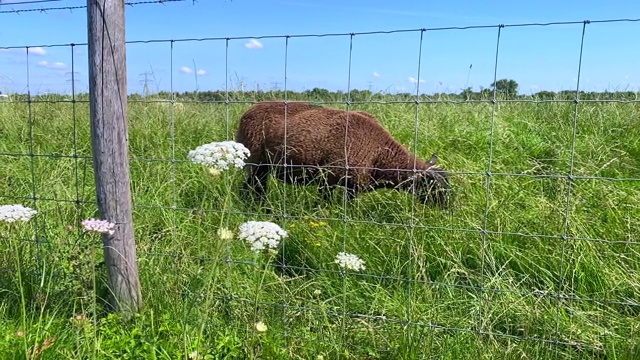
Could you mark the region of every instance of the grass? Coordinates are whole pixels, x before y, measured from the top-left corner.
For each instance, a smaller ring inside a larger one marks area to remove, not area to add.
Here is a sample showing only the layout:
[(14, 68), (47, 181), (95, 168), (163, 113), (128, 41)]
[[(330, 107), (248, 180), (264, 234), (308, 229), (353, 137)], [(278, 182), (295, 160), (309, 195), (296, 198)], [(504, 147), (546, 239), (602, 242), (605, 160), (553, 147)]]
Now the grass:
[[(351, 108), (373, 112), (398, 140), (425, 159), (436, 150), (442, 166), (451, 170), (458, 203), (447, 212), (413, 203), (410, 195), (387, 190), (362, 195), (344, 209), (339, 203), (315, 207), (316, 190), (271, 182), (269, 201), (275, 212), (270, 215), (241, 201), (236, 191), (243, 177), (237, 170), (216, 178), (186, 160), (186, 153), (200, 144), (232, 138), (239, 116), (249, 105), (230, 104), (228, 128), (225, 104), (186, 104), (171, 117), (171, 108), (152, 103), (129, 103), (129, 133), (135, 228), (144, 310), (127, 323), (103, 308), (105, 274), (99, 237), (81, 233), (78, 222), (96, 215), (87, 103), (1, 103), (0, 111), (0, 204), (18, 203), (38, 209), (38, 216), (28, 224), (0, 227), (0, 354), (6, 359), (30, 356), (46, 359), (85, 358), (112, 359), (184, 359), (198, 352), (200, 358), (329, 359), (525, 359), (554, 358), (637, 359), (640, 355), (640, 258), (637, 232), (640, 225), (640, 182), (615, 179), (640, 177), (640, 108), (634, 103), (580, 103), (574, 140), (574, 103), (499, 103), (494, 107), (487, 103), (443, 103), (419, 105), (416, 134), (416, 104), (366, 104)], [(274, 262), (288, 265), (283, 274), (237, 240), (223, 241), (216, 235), (220, 226), (235, 229), (246, 220), (272, 220), (290, 232)], [(366, 271), (341, 274), (332, 259), (343, 249), (364, 259)], [(268, 331), (257, 333), (254, 324), (262, 320)]]

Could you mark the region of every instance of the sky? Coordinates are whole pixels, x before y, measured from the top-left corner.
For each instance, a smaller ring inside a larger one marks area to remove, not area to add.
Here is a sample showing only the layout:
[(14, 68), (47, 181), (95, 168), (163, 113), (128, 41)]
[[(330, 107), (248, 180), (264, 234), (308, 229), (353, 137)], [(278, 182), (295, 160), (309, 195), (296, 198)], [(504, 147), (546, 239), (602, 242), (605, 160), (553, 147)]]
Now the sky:
[[(130, 93), (148, 91), (196, 91), (234, 89), (284, 89), (285, 83), (288, 89), (300, 91), (318, 87), (336, 90), (356, 89), (391, 92), (458, 92), (467, 87), (488, 88), (493, 81), (498, 51), (496, 79), (508, 78), (518, 81), (520, 93), (528, 94), (540, 91), (576, 90), (583, 20), (640, 19), (640, 2), (617, 0), (509, 1), (505, 0), (467, 1), (416, 1), (353, 0), (348, 2), (335, 0), (198, 0), (195, 4), (188, 0), (183, 2), (126, 6), (126, 23), (128, 88)], [(30, 91), (34, 94), (47, 92), (70, 93), (73, 73), (77, 92), (88, 92), (86, 9), (56, 10), (15, 13), (9, 11), (45, 7), (86, 6), (86, 0), (61, 0), (49, 3), (19, 4), (27, 0), (0, 0), (0, 77), (0, 91), (7, 93)], [(580, 77), (580, 90), (591, 91), (640, 90), (640, 73), (637, 69), (640, 47), (636, 46), (640, 21), (632, 22), (592, 23), (586, 25)], [(506, 27), (501, 29), (498, 48), (498, 25), (579, 21), (568, 25)], [(447, 29), (443, 27), (490, 26), (486, 28)], [(361, 34), (395, 30), (414, 30), (384, 34)], [(299, 36), (296, 35), (342, 34), (337, 36)], [(28, 59), (25, 46), (30, 46)]]

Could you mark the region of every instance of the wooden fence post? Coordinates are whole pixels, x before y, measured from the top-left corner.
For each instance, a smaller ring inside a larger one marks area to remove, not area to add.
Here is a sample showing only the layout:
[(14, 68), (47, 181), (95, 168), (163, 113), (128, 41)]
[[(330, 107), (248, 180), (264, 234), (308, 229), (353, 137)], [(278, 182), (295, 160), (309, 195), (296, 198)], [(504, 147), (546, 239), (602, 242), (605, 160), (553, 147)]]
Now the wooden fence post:
[(92, 147), (96, 190), (99, 213), (102, 219), (116, 223), (115, 234), (103, 234), (103, 245), (105, 260), (108, 270), (112, 305), (127, 318), (141, 308), (142, 302), (136, 254), (136, 248), (133, 229), (128, 150), (127, 111), (127, 85), (125, 27), (125, 0), (87, 0), (90, 110)]

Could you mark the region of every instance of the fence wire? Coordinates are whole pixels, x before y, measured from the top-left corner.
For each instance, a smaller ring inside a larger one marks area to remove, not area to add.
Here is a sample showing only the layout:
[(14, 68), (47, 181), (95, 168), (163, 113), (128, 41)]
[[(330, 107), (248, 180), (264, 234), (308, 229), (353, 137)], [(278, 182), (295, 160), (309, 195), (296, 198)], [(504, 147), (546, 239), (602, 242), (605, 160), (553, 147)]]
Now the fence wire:
[[(66, 10), (71, 11), (83, 9), (87, 9), (87, 5), (58, 6), (27, 8), (13, 8), (5, 10), (1, 8), (10, 5), (14, 7), (18, 7), (26, 5), (37, 5), (51, 3), (57, 3), (63, 1), (69, 1), (67, 0), (36, 0), (32, 1), (27, 1), (15, 3), (0, 3), (0, 14), (17, 14), (38, 12), (43, 13)], [(196, 0), (143, 0), (139, 1), (131, 1), (125, 2), (125, 5), (131, 7), (139, 5), (147, 5), (154, 4), (156, 5), (179, 2), (187, 2), (187, 1), (195, 3)]]
[[(576, 174), (574, 170), (580, 105), (592, 103), (612, 103), (637, 104), (640, 100), (600, 99), (581, 99), (580, 85), (586, 29), (594, 24), (636, 22), (640, 19), (613, 19), (608, 20), (429, 28), (351, 33), (311, 34), (140, 40), (130, 41), (126, 44), (167, 44), (170, 50), (170, 100), (159, 99), (129, 100), (130, 103), (169, 103), (169, 126), (170, 158), (138, 156), (132, 153), (132, 161), (153, 165), (169, 163), (171, 173), (166, 175), (173, 194), (169, 204), (135, 202), (134, 209), (138, 212), (162, 210), (171, 212), (170, 240), (174, 243), (181, 241), (178, 231), (182, 213), (218, 214), (222, 219), (234, 215), (259, 216), (283, 221), (284, 226), (296, 220), (308, 220), (308, 215), (292, 213), (287, 204), (287, 192), (283, 190), (280, 211), (269, 214), (187, 207), (180, 204), (181, 188), (179, 166), (188, 162), (177, 151), (178, 126), (189, 126), (176, 121), (176, 103), (191, 104), (199, 103), (224, 105), (224, 131), (227, 139), (231, 139), (231, 105), (254, 104), (254, 100), (233, 100), (229, 82), (229, 41), (252, 39), (278, 39), (284, 42), (283, 80), (284, 84), (283, 103), (290, 104), (288, 76), (289, 52), (293, 39), (328, 37), (343, 37), (349, 40), (349, 54), (346, 101), (315, 101), (321, 104), (337, 104), (345, 106), (348, 114), (354, 111), (352, 106), (362, 104), (414, 104), (413, 150), (418, 148), (421, 105), (429, 104), (464, 104), (491, 103), (486, 171), (450, 170), (452, 177), (469, 175), (484, 177), (484, 206), (481, 225), (471, 228), (431, 225), (416, 221), (419, 205), (412, 196), (408, 222), (392, 222), (356, 219), (349, 216), (348, 209), (352, 204), (348, 202), (345, 190), (340, 214), (334, 217), (313, 215), (314, 220), (341, 223), (341, 250), (348, 252), (348, 227), (354, 225), (380, 226), (408, 231), (407, 260), (409, 276), (344, 273), (339, 270), (321, 270), (342, 275), (342, 308), (338, 311), (298, 305), (289, 302), (284, 287), (281, 302), (263, 301), (262, 305), (281, 308), (283, 319), (291, 318), (293, 313), (302, 311), (333, 315), (339, 318), (342, 341), (347, 345), (346, 319), (359, 318), (411, 326), (410, 332), (419, 327), (498, 338), (511, 338), (555, 345), (556, 357), (560, 357), (559, 345), (602, 351), (600, 345), (567, 341), (562, 333), (561, 318), (568, 302), (587, 302), (603, 306), (625, 306), (639, 309), (640, 305), (635, 298), (620, 299), (590, 298), (571, 293), (571, 285), (566, 282), (568, 244), (578, 241), (611, 245), (638, 246), (638, 242), (632, 239), (595, 238), (571, 235), (570, 224), (574, 182), (581, 180), (624, 182), (639, 182), (638, 177), (616, 177)], [(497, 83), (499, 64), (509, 60), (500, 58), (500, 38), (508, 28), (581, 25), (582, 29), (577, 66), (577, 78), (574, 99), (501, 99), (495, 86), (490, 99), (480, 100), (431, 99), (420, 93), (420, 80), (416, 84), (415, 98), (406, 100), (355, 100), (351, 99), (352, 81), (352, 53), (359, 37), (399, 33), (414, 33), (419, 36), (417, 60), (417, 80), (421, 79), (423, 60), (423, 46), (432, 32), (449, 31), (468, 31), (476, 29), (496, 29), (493, 83)], [(73, 203), (76, 221), (81, 220), (95, 202), (84, 192), (93, 186), (88, 181), (91, 156), (82, 152), (78, 132), (86, 123), (78, 120), (77, 105), (89, 102), (78, 98), (75, 85), (76, 63), (75, 47), (88, 44), (49, 44), (36, 47), (68, 47), (71, 55), (71, 99), (49, 99), (32, 96), (29, 59), (30, 50), (37, 46), (3, 46), (0, 50), (24, 49), (27, 57), (26, 73), (27, 91), (26, 98), (13, 99), (12, 103), (26, 103), (28, 128), (28, 153), (13, 151), (0, 152), (2, 159), (28, 159), (31, 185), (31, 196), (19, 196), (10, 193), (0, 194), (2, 202), (12, 201), (29, 202), (36, 211), (40, 203)], [(569, 167), (566, 173), (532, 174), (495, 171), (494, 145), (497, 108), (501, 103), (562, 103), (573, 104)], [(490, 222), (493, 180), (497, 177), (566, 180), (561, 234), (553, 234), (506, 231), (491, 229)], [(529, 240), (561, 241), (561, 248), (557, 292), (539, 289), (528, 291), (501, 288), (488, 282), (491, 236), (512, 236)], [(420, 279), (415, 276), (420, 259), (412, 251), (419, 246), (417, 230), (431, 230), (466, 234), (480, 243), (479, 263), (482, 286)], [(224, 100), (197, 100), (177, 99), (173, 72), (176, 42), (215, 42), (224, 44), (225, 73)], [(516, 335), (494, 329), (486, 322), (487, 313), (491, 311), (491, 294), (514, 294), (522, 298), (554, 300), (556, 316), (553, 336), (535, 336)], [(416, 286), (475, 291), (480, 303), (474, 327), (444, 326), (435, 316), (426, 322), (419, 319), (413, 296)], [(405, 316), (398, 318), (354, 312), (347, 306), (347, 276), (369, 279), (400, 281), (406, 286)], [(72, 108), (72, 153), (40, 153), (36, 151), (35, 117), (33, 107), (40, 103), (70, 103)], [(36, 166), (41, 160), (73, 160), (73, 198), (40, 195)], [(234, 258), (231, 245), (226, 244), (223, 256), (213, 257), (146, 250), (144, 255), (211, 263), (222, 263), (229, 274), (234, 266), (260, 266), (258, 262)], [(42, 258), (43, 244), (55, 243), (47, 236), (52, 233), (36, 216), (33, 237), (18, 240), (37, 243), (36, 258)], [(234, 295), (231, 277), (226, 277), (222, 302), (230, 303), (256, 301)], [(61, 8), (4, 10), (0, 14), (63, 9), (72, 10), (87, 6)], [(157, 0), (126, 3), (130, 5), (188, 1), (184, 0)], [(291, 265), (282, 265), (291, 270), (313, 271), (318, 269)], [(284, 326), (282, 330), (285, 338), (297, 336)], [(21, 4), (40, 4), (60, 0), (38, 0)], [(346, 162), (347, 171), (360, 169)], [(349, 151), (345, 134), (345, 159)], [(413, 165), (416, 172), (417, 156), (413, 157)], [(280, 260), (286, 264), (284, 250)], [(76, 229), (76, 235), (80, 237), (80, 229)], [(281, 246), (289, 246), (286, 239)], [(148, 268), (141, 271), (154, 272)], [(285, 126), (285, 148), (287, 139)]]

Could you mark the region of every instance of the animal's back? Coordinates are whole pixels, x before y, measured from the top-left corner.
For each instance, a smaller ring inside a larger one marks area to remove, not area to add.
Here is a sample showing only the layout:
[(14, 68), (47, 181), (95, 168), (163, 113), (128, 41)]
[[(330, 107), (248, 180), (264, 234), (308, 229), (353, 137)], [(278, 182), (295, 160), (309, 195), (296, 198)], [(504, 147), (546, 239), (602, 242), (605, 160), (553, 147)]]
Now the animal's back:
[[(281, 136), (279, 123), (284, 121), (285, 115), (285, 104), (281, 102), (262, 102), (254, 105), (245, 112), (240, 119), (239, 127), (236, 136), (236, 141), (241, 143), (249, 149), (252, 155), (249, 160), (259, 160), (261, 154), (265, 147), (265, 140)], [(309, 103), (294, 102), (286, 104), (286, 114), (287, 118), (304, 111), (317, 107)]]
[[(287, 103), (285, 123), (285, 105), (281, 102), (264, 102), (252, 106), (241, 118), (236, 140), (247, 146), (252, 154), (248, 162), (263, 163), (267, 161), (280, 162), (284, 153), (286, 133), (287, 162), (302, 165), (327, 165), (344, 159), (345, 145), (349, 151), (349, 158), (362, 158), (362, 155), (354, 156), (356, 152), (368, 151), (366, 144), (373, 139), (381, 137), (386, 131), (371, 114), (355, 111), (348, 112), (339, 109), (316, 106), (309, 103)], [(345, 130), (349, 136), (345, 140)]]

